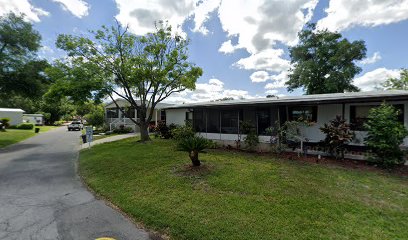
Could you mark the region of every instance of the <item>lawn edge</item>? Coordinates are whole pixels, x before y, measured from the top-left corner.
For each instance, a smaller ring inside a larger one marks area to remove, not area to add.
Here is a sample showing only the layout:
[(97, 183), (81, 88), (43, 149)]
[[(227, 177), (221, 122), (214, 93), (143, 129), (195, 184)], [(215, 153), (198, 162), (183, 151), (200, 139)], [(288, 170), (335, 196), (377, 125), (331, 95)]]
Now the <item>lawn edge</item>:
[[(3, 146), (5, 147), (0, 147), (0, 150), (8, 150), (8, 148), (13, 146), (17, 144), (23, 143), (23, 142), (28, 140), (38, 135), (36, 135), (36, 134), (32, 136), (24, 139), (22, 140), (9, 145)], [(58, 127), (57, 127), (50, 129), (46, 131), (41, 132), (41, 131), (37, 134), (41, 134), (56, 130), (57, 129), (61, 127), (62, 127), (64, 126), (60, 126)]]
[[(95, 199), (103, 201), (107, 206), (118, 212), (132, 223), (137, 228), (145, 230), (148, 234), (150, 239), (155, 240), (167, 240), (171, 239), (170, 236), (164, 233), (147, 228), (144, 223), (135, 219), (128, 214), (124, 211), (118, 206), (113, 203), (107, 198), (90, 187), (86, 181), (86, 178), (81, 174), (80, 167), (80, 152), (85, 151), (90, 149), (81, 149), (79, 147), (77, 152), (74, 157), (74, 166), (77, 178), (78, 178), (82, 186), (84, 186), (87, 190), (89, 192), (95, 197)], [(124, 139), (119, 139), (122, 140)]]

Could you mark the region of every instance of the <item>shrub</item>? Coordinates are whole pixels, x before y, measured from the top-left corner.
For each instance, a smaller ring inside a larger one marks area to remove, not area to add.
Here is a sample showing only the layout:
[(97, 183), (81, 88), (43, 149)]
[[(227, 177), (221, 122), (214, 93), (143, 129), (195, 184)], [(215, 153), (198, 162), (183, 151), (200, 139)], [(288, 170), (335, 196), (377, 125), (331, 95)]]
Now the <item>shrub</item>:
[(113, 130), (113, 133), (120, 134), (124, 134), (133, 132), (133, 129), (130, 127), (125, 127), (124, 125), (120, 125), (120, 127)]
[(169, 139), (173, 137), (171, 131), (177, 127), (175, 124), (170, 124), (168, 127), (164, 121), (159, 121), (157, 125), (154, 130), (156, 134), (157, 132), (159, 136), (165, 139)]
[(89, 112), (91, 113), (86, 114), (84, 117), (87, 121), (88, 124), (98, 127), (103, 126), (105, 119), (105, 115), (104, 108), (101, 106), (94, 106), (96, 107)]
[(55, 126), (59, 126), (63, 125), (64, 121), (62, 120), (58, 120), (60, 121), (55, 121), (53, 125)]
[(266, 134), (269, 136), (270, 136), (270, 140), (271, 148), (272, 152), (280, 154), (281, 153), (282, 153), (285, 148), (284, 141), (284, 129), (281, 125), (278, 119), (273, 125), (265, 129)]
[(254, 151), (255, 147), (259, 144), (259, 138), (257, 134), (256, 133), (256, 129), (254, 125), (249, 121), (241, 121), (240, 124), (240, 131), (242, 134), (246, 134), (246, 135), (243, 140), (244, 140), (247, 150), (252, 151)]
[(336, 118), (330, 121), (329, 124), (325, 123), (323, 127), (320, 127), (320, 129), (326, 136), (324, 140), (324, 144), (328, 151), (332, 156), (334, 155), (337, 160), (340, 156), (344, 160), (344, 153), (347, 142), (348, 144), (352, 140), (353, 134), (350, 130), (350, 124), (346, 123), (346, 121), (340, 116), (336, 116)]
[(34, 124), (28, 123), (24, 123), (17, 125), (9, 126), (9, 129), (15, 129), (30, 130), (34, 128)]
[(195, 135), (195, 133), (191, 125), (192, 124), (186, 123), (186, 125), (182, 126), (177, 126), (174, 128), (170, 130), (172, 136), (175, 140), (179, 140), (194, 137)]
[(367, 136), (365, 139), (367, 145), (375, 155), (375, 158), (371, 159), (375, 162), (385, 167), (389, 167), (404, 163), (403, 156), (403, 152), (399, 147), (402, 143), (405, 137), (408, 136), (408, 132), (404, 125), (398, 121), (399, 112), (394, 106), (384, 103), (380, 106), (370, 110), (367, 123), (363, 126), (367, 129)]
[(204, 138), (200, 136), (192, 136), (194, 137), (183, 138), (185, 139), (180, 139), (178, 142), (178, 150), (188, 152), (191, 161), (193, 166), (197, 167), (201, 165), (201, 163), (198, 157), (199, 152), (201, 152), (205, 149), (210, 147), (211, 145), (211, 141)]
[(8, 118), (1, 118), (0, 121), (1, 125), (5, 127), (6, 128), (8, 128), (10, 126), (9, 121), (10, 123), (10, 119)]

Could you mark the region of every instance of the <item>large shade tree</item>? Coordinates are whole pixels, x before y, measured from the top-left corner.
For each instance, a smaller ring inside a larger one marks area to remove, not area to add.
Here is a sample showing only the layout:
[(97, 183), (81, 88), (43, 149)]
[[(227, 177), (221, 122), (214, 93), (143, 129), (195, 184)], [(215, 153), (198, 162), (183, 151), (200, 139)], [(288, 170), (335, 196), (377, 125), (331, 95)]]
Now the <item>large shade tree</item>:
[[(131, 107), (136, 109), (139, 113), (139, 119), (130, 119), (140, 127), (142, 141), (149, 140), (148, 125), (152, 119), (155, 107), (172, 94), (189, 89), (195, 89), (195, 83), (202, 74), (202, 69), (188, 61), (188, 41), (180, 36), (173, 33), (171, 27), (165, 23), (160, 22), (156, 24), (156, 31), (143, 36), (136, 36), (128, 32), (128, 28), (121, 27), (119, 23), (112, 27), (103, 27), (99, 31), (91, 32), (92, 37), (65, 35), (59, 35), (57, 41), (57, 47), (66, 51), (69, 57), (54, 73), (60, 74), (60, 81), (64, 84), (59, 86), (79, 99), (78, 91), (86, 92), (81, 95), (90, 98), (95, 97), (108, 96), (124, 114), (125, 110), (120, 108), (116, 101), (117, 96), (127, 101)], [(78, 81), (74, 76), (81, 76), (84, 81)], [(83, 86), (89, 86), (85, 90)]]
[(47, 61), (38, 59), (37, 52), (41, 46), (41, 36), (33, 27), (31, 23), (25, 21), (23, 15), (18, 15), (10, 13), (0, 17), (0, 97), (3, 98), (16, 95), (24, 97), (36, 98), (40, 98), (46, 90), (50, 80), (44, 74), (44, 70), (48, 65)]
[(400, 77), (398, 78), (391, 78), (386, 81), (382, 84), (385, 89), (390, 90), (408, 90), (408, 69), (402, 69), (400, 73)]
[(291, 62), (293, 66), (290, 70), (289, 79), (286, 83), (290, 92), (297, 88), (303, 88), (307, 94), (338, 93), (348, 91), (360, 91), (352, 82), (355, 75), (361, 72), (361, 68), (356, 65), (356, 61), (363, 59), (366, 55), (366, 49), (364, 41), (356, 41), (350, 42), (339, 33), (326, 30), (317, 30), (315, 24), (308, 24), (306, 28), (299, 33), (299, 43), (295, 46), (290, 48), (290, 52)]

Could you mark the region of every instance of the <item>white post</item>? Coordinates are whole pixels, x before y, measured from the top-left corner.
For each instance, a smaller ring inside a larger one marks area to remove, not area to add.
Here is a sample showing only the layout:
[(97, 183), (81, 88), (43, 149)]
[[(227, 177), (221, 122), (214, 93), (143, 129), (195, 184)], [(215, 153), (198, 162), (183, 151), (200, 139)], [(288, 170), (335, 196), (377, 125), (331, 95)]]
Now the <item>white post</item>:
[(156, 108), (155, 113), (155, 124), (157, 127), (157, 121), (158, 123), (157, 119), (158, 118), (157, 114), (158, 116), (157, 111), (158, 111)]

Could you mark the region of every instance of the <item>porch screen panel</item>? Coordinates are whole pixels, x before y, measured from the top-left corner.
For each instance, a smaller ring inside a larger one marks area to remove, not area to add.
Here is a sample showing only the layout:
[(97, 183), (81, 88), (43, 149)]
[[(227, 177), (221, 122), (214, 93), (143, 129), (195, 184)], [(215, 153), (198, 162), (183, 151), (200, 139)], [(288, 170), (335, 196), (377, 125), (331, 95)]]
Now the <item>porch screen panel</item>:
[(204, 109), (194, 109), (193, 114), (193, 126), (195, 131), (198, 132), (205, 132), (206, 130), (205, 122), (206, 124), (205, 114), (203, 110)]
[(271, 106), (270, 113), (270, 126), (272, 126), (275, 131), (274, 130), (273, 134), (277, 134), (276, 129), (277, 124), (279, 124), (279, 114), (279, 110), (277, 106), (273, 106), (272, 108)]
[(107, 112), (107, 118), (118, 118), (119, 116), (119, 112), (118, 110), (120, 109), (114, 108), (110, 108), (106, 110)]
[(221, 113), (221, 131), (222, 133), (233, 134), (237, 134), (238, 132), (238, 110), (222, 110)]
[(266, 129), (271, 126), (270, 110), (268, 109), (261, 109), (257, 111), (257, 127), (258, 135), (266, 135)]
[(220, 133), (220, 111), (217, 109), (208, 109), (207, 124), (207, 132), (210, 133)]
[(287, 111), (287, 107), (285, 106), (279, 106), (278, 109), (279, 115), (279, 119), (280, 125), (282, 125), (288, 120), (287, 115), (288, 114)]
[(256, 111), (252, 108), (248, 107), (243, 109), (243, 117), (240, 118), (240, 121), (250, 122), (255, 128), (256, 126)]

